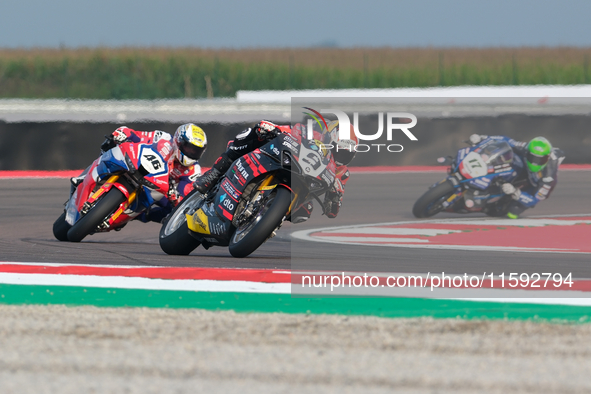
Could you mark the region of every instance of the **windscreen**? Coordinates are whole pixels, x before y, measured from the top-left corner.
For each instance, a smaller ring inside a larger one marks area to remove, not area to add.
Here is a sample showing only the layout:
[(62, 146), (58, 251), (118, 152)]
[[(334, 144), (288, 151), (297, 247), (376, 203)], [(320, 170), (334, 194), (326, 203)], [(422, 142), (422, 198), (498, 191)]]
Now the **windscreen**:
[(485, 163), (490, 166), (494, 166), (501, 165), (507, 163), (511, 163), (513, 160), (513, 152), (511, 146), (507, 142), (503, 141), (498, 141), (490, 144), (483, 148), (480, 152), (480, 154)]

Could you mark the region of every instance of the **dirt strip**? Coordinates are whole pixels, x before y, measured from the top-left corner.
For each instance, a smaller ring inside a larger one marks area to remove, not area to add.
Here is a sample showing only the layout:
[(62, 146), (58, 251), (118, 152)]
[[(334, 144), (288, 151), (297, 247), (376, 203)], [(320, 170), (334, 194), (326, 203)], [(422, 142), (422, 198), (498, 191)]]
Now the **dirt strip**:
[(50, 306), (0, 306), (0, 385), (2, 393), (96, 393), (119, 392), (131, 393), (238, 392), (244, 393), (307, 392), (313, 393), (340, 392), (386, 393), (396, 389), (412, 393), (493, 392), (506, 393), (529, 392), (590, 392), (591, 382), (587, 377), (591, 364), (591, 325), (546, 324), (525, 322), (399, 319), (318, 315), (244, 314), (195, 310), (126, 309)]

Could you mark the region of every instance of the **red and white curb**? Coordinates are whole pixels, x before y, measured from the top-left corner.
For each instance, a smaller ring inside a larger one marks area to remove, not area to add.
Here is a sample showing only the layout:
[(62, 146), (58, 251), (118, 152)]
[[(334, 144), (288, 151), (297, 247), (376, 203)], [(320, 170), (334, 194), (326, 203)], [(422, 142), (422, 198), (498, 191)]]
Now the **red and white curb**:
[(414, 248), (513, 252), (591, 253), (591, 214), (580, 214), (582, 215), (516, 219), (494, 219), (472, 218), (393, 222), (385, 223), (343, 226), (299, 231), (292, 233), (293, 237), (301, 240), (349, 245), (376, 246)]
[[(319, 289), (301, 287), (303, 275), (310, 275), (317, 278), (338, 273), (312, 272), (292, 272), (288, 270), (203, 268), (183, 267), (141, 267), (135, 266), (79, 265), (40, 263), (0, 262), (0, 284), (20, 285), (86, 287), (117, 289), (169, 290), (176, 291), (292, 294), (306, 297), (343, 296), (379, 296), (452, 299), (475, 301), (591, 306), (591, 280), (576, 280), (571, 289), (567, 289), (563, 286), (557, 289), (543, 290), (529, 288), (516, 290), (499, 288), (499, 281), (495, 280), (493, 286), (480, 289), (440, 287), (434, 292), (429, 290), (429, 282), (422, 288), (388, 288), (384, 289), (358, 288), (348, 289), (342, 288), (340, 292), (328, 293), (327, 288)], [(372, 273), (380, 278), (380, 283), (385, 283), (387, 276), (405, 276), (418, 275), (425, 278), (425, 274), (394, 273)], [(344, 272), (345, 275), (363, 275), (357, 272)]]
[(255, 270), (200, 268), (170, 267), (158, 267), (73, 265), (59, 264), (37, 263), (0, 262), (0, 284), (90, 287), (160, 290), (224, 292), (271, 293), (291, 293), (291, 272), (278, 270)]

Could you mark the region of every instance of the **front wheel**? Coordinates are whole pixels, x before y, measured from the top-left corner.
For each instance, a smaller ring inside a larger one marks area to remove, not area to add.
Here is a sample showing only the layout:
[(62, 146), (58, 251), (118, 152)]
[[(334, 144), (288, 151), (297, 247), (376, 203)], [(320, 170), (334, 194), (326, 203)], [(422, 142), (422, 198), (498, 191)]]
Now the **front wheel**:
[(60, 217), (54, 222), (53, 227), (53, 233), (56, 239), (63, 242), (68, 241), (67, 235), (69, 230), (72, 226), (65, 220), (66, 212), (64, 211)]
[(204, 196), (196, 190), (194, 190), (189, 194), (176, 206), (168, 217), (164, 221), (159, 234), (159, 243), (162, 250), (169, 255), (189, 255), (201, 243), (190, 235), (185, 214), (189, 211), (196, 209)]
[(91, 233), (95, 231), (100, 224), (108, 217), (115, 212), (122, 202), (126, 200), (125, 196), (117, 187), (112, 187), (88, 212), (88, 213), (78, 220), (67, 233), (67, 237), (70, 242), (79, 242)]
[(229, 250), (232, 256), (240, 258), (248, 256), (256, 250), (259, 246), (263, 244), (272, 233), (281, 223), (287, 213), (291, 203), (291, 191), (283, 187), (279, 186), (269, 196), (255, 215), (237, 228), (232, 237), (229, 244)]
[(455, 188), (450, 181), (447, 180), (430, 189), (416, 201), (413, 207), (413, 215), (418, 218), (425, 218), (433, 216), (443, 210), (443, 202), (455, 192)]

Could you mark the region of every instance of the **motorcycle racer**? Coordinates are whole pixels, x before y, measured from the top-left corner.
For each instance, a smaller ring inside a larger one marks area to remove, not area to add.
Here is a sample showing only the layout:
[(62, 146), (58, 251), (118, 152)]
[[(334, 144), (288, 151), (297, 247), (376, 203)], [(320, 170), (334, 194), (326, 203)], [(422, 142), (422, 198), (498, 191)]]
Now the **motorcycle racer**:
[[(302, 137), (306, 135), (306, 131), (300, 123), (292, 127), (288, 125), (277, 125), (271, 122), (263, 120), (252, 128), (248, 128), (237, 135), (234, 140), (229, 142), (227, 149), (215, 162), (211, 168), (195, 181), (194, 188), (204, 194), (210, 190), (231, 166), (233, 162), (242, 156), (266, 144), (268, 138), (272, 138), (278, 133), (301, 133)], [(333, 155), (336, 166), (335, 179), (331, 190), (325, 194), (324, 202), (324, 211), (329, 218), (335, 218), (338, 214), (341, 206), (344, 193), (344, 188), (350, 176), (347, 166), (353, 159), (356, 152), (353, 147), (357, 142), (352, 130), (352, 135), (355, 140), (337, 141), (338, 149), (333, 149)], [(309, 200), (292, 212), (291, 223), (299, 223), (308, 219), (313, 209), (313, 204)], [(338, 136), (338, 121), (329, 122), (327, 133), (333, 133)], [(314, 131), (315, 139), (321, 139), (321, 133)]]
[(474, 134), (468, 139), (473, 146), (488, 138), (507, 142), (511, 147), (515, 155), (513, 167), (518, 173), (512, 183), (505, 183), (501, 186), (503, 193), (512, 197), (513, 201), (508, 205), (508, 209), (506, 214), (508, 218), (515, 219), (527, 209), (535, 207), (538, 203), (549, 197), (557, 182), (557, 174), (559, 166), (566, 156), (561, 149), (552, 146), (550, 142), (544, 137), (537, 137), (528, 142), (522, 142), (503, 136), (491, 136)]
[[(193, 189), (192, 184), (201, 173), (201, 168), (198, 162), (207, 146), (207, 138), (205, 132), (199, 127), (191, 123), (180, 125), (172, 137), (167, 133), (159, 130), (151, 131), (137, 131), (122, 125), (114, 131), (101, 146), (101, 150), (105, 152), (122, 143), (127, 142), (142, 144), (156, 144), (156, 149), (168, 164), (168, 195), (164, 196), (157, 200), (150, 210), (139, 215), (136, 219), (145, 222), (153, 221), (159, 222)], [(95, 180), (109, 173), (109, 169), (99, 164), (96, 168)], [(79, 176), (71, 179), (74, 187), (86, 176), (88, 169)]]

